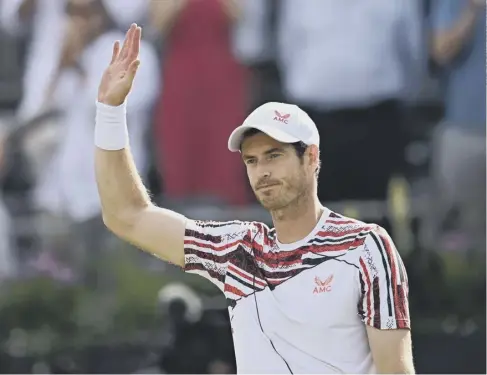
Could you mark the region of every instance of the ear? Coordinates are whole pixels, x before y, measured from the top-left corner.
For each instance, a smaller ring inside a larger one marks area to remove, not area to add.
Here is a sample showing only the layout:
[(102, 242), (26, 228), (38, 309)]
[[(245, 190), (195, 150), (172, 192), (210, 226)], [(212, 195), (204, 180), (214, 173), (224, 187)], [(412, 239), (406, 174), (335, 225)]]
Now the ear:
[(311, 167), (315, 170), (318, 168), (320, 159), (320, 155), (319, 148), (315, 145), (310, 145), (307, 150), (309, 162)]

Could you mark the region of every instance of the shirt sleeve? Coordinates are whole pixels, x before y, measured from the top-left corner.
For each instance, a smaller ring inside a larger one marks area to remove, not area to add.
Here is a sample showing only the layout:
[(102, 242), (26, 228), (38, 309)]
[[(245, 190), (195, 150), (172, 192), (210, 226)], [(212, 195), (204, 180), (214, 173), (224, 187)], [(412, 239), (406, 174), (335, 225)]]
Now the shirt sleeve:
[(223, 292), (224, 290), (226, 273), (230, 258), (242, 243), (245, 237), (249, 232), (248, 226), (243, 222), (236, 221), (226, 222), (204, 221), (188, 220), (186, 226), (184, 241), (185, 264), (184, 267), (185, 272), (197, 274), (207, 279), (217, 286)]
[(391, 238), (383, 228), (379, 227), (368, 234), (362, 248), (359, 260), (360, 286), (359, 314), (365, 324), (382, 330), (395, 329), (410, 329), (410, 322), (408, 296), (408, 285), (407, 274), (401, 258)]

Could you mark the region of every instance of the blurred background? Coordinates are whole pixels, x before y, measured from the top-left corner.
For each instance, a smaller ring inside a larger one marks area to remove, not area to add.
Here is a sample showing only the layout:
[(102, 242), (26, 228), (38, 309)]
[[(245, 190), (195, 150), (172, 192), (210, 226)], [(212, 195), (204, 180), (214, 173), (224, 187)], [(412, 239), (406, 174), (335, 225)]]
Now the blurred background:
[(384, 226), (392, 235), (408, 269), (415, 358), (418, 373), (486, 373), (485, 197), (485, 101), (485, 1), (477, 0), (0, 0), (0, 373), (235, 373), (235, 364), (225, 299), (208, 281), (188, 275), (117, 240), (102, 225), (93, 169), (93, 130), (97, 84), (110, 58), (113, 41), (121, 39), (132, 21), (143, 26), (142, 63), (128, 102), (132, 152), (140, 172), (156, 202), (195, 219), (271, 221), (269, 215), (256, 204), (238, 156), (227, 152), (227, 137), (252, 109), (268, 100), (298, 103), (315, 120), (322, 139), (319, 197), (326, 206), (340, 213)]

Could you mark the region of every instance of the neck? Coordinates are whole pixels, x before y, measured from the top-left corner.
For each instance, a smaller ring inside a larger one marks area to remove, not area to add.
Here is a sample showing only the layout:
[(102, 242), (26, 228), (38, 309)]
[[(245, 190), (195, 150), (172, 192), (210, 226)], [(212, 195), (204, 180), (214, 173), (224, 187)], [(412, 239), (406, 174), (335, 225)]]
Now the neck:
[(320, 218), (324, 210), (324, 208), (319, 201), (317, 195), (311, 196), (304, 196), (296, 200), (296, 202), (283, 209), (272, 211), (271, 213), (275, 230), (276, 230), (277, 237), (281, 243), (292, 243), (300, 240), (304, 238), (313, 230)]

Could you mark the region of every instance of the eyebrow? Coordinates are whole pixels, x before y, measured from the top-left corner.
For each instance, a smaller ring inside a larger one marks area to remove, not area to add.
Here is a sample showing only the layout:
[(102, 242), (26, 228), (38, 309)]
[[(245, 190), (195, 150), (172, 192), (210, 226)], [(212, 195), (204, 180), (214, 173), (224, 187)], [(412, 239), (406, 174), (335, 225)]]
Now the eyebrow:
[[(264, 152), (264, 155), (268, 155), (277, 152), (284, 152), (284, 150), (283, 148), (275, 147)], [(242, 159), (245, 160), (247, 160), (256, 156), (251, 155), (242, 155)]]

